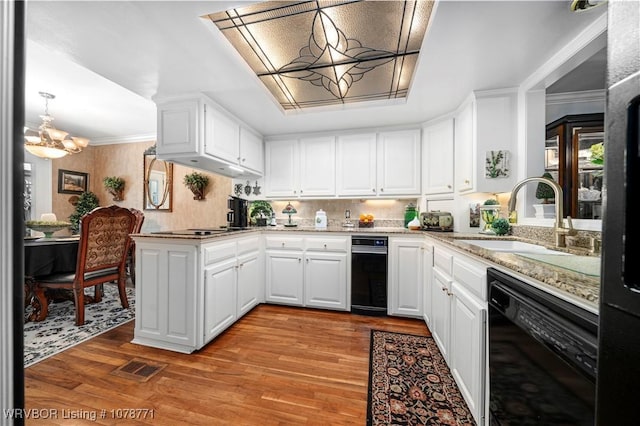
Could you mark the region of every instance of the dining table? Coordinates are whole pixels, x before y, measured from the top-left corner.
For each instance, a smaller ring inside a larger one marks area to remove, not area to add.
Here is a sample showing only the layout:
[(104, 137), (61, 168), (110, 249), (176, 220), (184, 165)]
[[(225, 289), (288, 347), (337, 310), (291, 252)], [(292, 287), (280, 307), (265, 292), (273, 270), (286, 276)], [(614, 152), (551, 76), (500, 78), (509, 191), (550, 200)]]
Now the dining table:
[(25, 237), (24, 244), (24, 270), (25, 282), (24, 286), (25, 300), (26, 305), (31, 305), (32, 310), (26, 319), (29, 321), (40, 321), (44, 319), (41, 312), (41, 304), (35, 294), (34, 289), (35, 283), (38, 277), (52, 274), (63, 273), (74, 273), (76, 269), (79, 241), (79, 236), (69, 236), (71, 237), (46, 238), (42, 238)]

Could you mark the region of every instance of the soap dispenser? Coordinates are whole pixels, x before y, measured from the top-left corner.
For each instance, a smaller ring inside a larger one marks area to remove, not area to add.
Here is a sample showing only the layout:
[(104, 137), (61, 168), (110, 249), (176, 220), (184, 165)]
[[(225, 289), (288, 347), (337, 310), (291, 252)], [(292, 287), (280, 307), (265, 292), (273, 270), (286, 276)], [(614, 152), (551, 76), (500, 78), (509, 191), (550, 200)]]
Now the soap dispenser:
[(327, 227), (327, 219), (326, 212), (325, 212), (321, 209), (320, 209), (316, 212), (315, 221), (315, 228), (318, 229), (326, 229)]

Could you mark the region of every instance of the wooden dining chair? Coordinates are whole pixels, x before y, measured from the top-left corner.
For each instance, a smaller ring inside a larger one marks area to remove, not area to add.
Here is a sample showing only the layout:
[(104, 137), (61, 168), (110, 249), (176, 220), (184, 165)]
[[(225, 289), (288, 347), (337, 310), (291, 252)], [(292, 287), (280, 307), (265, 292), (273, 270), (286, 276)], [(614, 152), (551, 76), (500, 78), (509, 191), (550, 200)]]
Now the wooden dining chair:
[[(127, 257), (126, 268), (128, 276), (131, 280), (132, 284), (135, 285), (135, 242), (132, 240), (130, 243), (129, 251)], [(135, 215), (136, 219), (135, 227), (133, 233), (135, 234), (140, 233), (145, 217), (143, 212), (134, 208), (130, 208), (131, 212)]]
[(131, 241), (130, 234), (134, 231), (136, 224), (136, 216), (128, 209), (114, 205), (106, 207), (98, 207), (82, 217), (80, 223), (80, 237), (78, 249), (78, 255), (75, 273), (67, 274), (57, 274), (35, 277), (34, 292), (39, 302), (41, 311), (33, 317), (37, 322), (45, 319), (48, 313), (48, 301), (44, 289), (69, 289), (73, 291), (75, 306), (75, 323), (79, 326), (84, 324), (84, 313), (85, 297), (84, 288), (95, 286), (95, 301), (99, 302), (102, 297), (102, 284), (116, 281), (122, 306), (128, 308), (128, 303), (125, 286), (126, 282), (126, 274), (125, 267)]

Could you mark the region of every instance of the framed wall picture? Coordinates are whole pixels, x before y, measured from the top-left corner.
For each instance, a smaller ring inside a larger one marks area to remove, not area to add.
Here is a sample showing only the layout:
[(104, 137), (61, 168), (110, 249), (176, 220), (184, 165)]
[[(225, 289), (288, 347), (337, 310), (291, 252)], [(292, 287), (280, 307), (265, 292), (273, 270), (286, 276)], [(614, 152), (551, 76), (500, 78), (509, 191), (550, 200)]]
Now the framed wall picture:
[(75, 194), (81, 194), (88, 190), (88, 181), (89, 177), (88, 173), (59, 169), (58, 174), (58, 193)]

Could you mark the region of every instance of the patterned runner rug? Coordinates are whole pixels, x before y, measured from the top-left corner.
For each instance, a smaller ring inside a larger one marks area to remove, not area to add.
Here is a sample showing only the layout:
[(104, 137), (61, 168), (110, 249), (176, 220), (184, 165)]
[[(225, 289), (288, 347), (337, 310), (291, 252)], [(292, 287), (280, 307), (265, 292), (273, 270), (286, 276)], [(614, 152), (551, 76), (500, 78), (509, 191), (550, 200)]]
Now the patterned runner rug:
[[(125, 310), (121, 305), (117, 287), (111, 284), (104, 284), (104, 295), (101, 302), (85, 305), (85, 324), (81, 326), (75, 326), (75, 313), (73, 301), (69, 300), (50, 304), (47, 318), (40, 322), (26, 322), (24, 326), (24, 368), (28, 367), (73, 346), (132, 320), (135, 316), (135, 289), (127, 288), (129, 308)], [(25, 318), (28, 317), (30, 308), (27, 308)], [(89, 294), (93, 294), (93, 289), (88, 289)]]
[(371, 330), (371, 341), (367, 425), (475, 425), (475, 422), (433, 338), (375, 330)]

